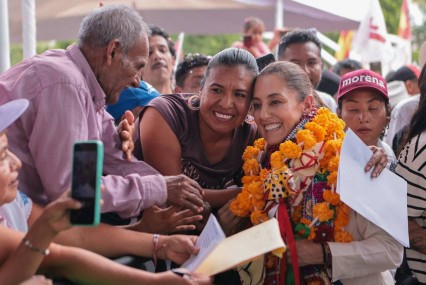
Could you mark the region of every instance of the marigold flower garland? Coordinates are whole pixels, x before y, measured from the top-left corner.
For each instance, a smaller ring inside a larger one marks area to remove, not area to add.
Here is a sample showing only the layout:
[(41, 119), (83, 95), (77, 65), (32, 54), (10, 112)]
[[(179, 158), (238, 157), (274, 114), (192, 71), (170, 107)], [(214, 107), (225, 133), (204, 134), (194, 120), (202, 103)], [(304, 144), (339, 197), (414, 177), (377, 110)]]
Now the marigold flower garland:
[[(284, 172), (288, 170), (301, 179), (307, 178), (309, 173), (311, 178), (316, 175), (326, 175), (329, 189), (323, 191), (323, 202), (318, 203), (313, 206), (313, 214), (312, 221), (301, 216), (302, 205), (293, 205), (292, 218), (295, 225), (294, 233), (301, 238), (315, 239), (317, 230), (316, 223), (333, 223), (334, 241), (339, 242), (352, 242), (352, 235), (343, 229), (349, 222), (349, 207), (340, 201), (340, 196), (334, 190), (336, 184), (340, 150), (344, 136), (344, 122), (326, 108), (319, 108), (314, 118), (305, 124), (303, 129), (299, 129), (295, 136), (295, 141), (288, 140), (280, 144), (279, 150), (272, 153), (270, 157), (271, 170), (262, 168), (259, 162), (262, 153), (266, 151), (266, 141), (262, 138), (255, 141), (253, 146), (248, 146), (242, 157), (244, 162), (243, 169), (245, 175), (242, 179), (243, 189), (230, 206), (231, 211), (238, 216), (245, 217), (250, 216), (252, 224), (256, 225), (269, 219), (268, 215), (264, 210), (268, 197), (265, 192), (265, 182), (272, 172), (279, 171)], [(289, 190), (287, 194), (290, 198), (296, 194)], [(291, 188), (288, 181), (284, 181), (286, 188)]]

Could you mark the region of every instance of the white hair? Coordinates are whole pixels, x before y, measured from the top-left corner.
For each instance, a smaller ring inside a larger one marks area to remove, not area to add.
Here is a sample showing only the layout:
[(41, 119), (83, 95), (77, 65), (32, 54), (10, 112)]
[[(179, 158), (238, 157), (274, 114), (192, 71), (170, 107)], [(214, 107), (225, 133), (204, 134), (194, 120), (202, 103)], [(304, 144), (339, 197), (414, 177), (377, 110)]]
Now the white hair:
[(108, 5), (97, 9), (84, 18), (80, 26), (78, 34), (78, 46), (81, 48), (85, 46), (93, 48), (106, 47), (111, 40), (117, 39), (119, 41), (124, 54), (125, 54), (139, 42), (141, 35), (149, 36), (149, 29), (137, 11), (129, 7), (122, 5)]

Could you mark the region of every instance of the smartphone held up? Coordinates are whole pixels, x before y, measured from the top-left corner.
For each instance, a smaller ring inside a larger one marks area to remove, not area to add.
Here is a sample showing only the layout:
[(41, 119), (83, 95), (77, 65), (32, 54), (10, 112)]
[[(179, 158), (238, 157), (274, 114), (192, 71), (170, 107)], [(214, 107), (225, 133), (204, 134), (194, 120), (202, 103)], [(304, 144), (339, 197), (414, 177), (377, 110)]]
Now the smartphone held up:
[(73, 147), (73, 160), (72, 167), (71, 190), (71, 197), (76, 200), (80, 201), (83, 205), (82, 209), (70, 211), (70, 222), (75, 225), (92, 226), (99, 224), (100, 220), (100, 208), (101, 186), (101, 180), (103, 165), (103, 143), (100, 141), (95, 140), (91, 141), (80, 141), (75, 143)]

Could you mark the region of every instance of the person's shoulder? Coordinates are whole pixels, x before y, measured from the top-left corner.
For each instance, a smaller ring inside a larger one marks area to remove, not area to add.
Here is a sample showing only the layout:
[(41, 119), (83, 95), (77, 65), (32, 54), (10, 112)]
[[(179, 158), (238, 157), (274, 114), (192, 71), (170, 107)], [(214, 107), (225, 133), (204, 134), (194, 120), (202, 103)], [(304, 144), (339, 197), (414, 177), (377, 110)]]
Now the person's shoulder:
[(337, 106), (337, 104), (332, 95), (329, 94), (322, 91), (316, 90), (315, 91), (318, 95), (324, 102), (331, 111), (336, 112)]
[(416, 95), (411, 97), (410, 97), (403, 100), (397, 104), (394, 108), (395, 111), (400, 111), (412, 108), (417, 106), (420, 100), (420, 95)]
[(417, 170), (424, 172), (426, 170), (423, 166), (424, 162), (426, 158), (426, 130), (420, 134), (414, 137), (405, 145), (400, 154), (399, 161), (400, 164), (410, 164), (412, 171)]

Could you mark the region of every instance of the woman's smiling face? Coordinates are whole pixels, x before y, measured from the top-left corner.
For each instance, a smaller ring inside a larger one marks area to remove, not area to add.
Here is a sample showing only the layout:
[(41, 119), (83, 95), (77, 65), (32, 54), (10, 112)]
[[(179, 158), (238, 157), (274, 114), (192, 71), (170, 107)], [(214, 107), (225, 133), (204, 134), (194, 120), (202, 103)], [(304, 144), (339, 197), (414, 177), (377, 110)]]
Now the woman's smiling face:
[(219, 65), (211, 69), (211, 70), (201, 90), (200, 99), (200, 124), (205, 126), (214, 132), (218, 133), (227, 134), (231, 132), (243, 123), (247, 115), (249, 107), (252, 88), (252, 83), (255, 75), (243, 65), (230, 66), (224, 65)]
[(276, 74), (271, 73), (259, 77), (255, 83), (253, 100), (252, 101), (253, 115), (261, 135), (266, 140), (269, 145), (275, 145), (283, 142), (293, 129), (300, 121), (302, 116), (310, 110), (312, 103), (312, 96), (307, 96), (304, 100), (300, 101), (298, 92), (288, 88), (284, 79)]

